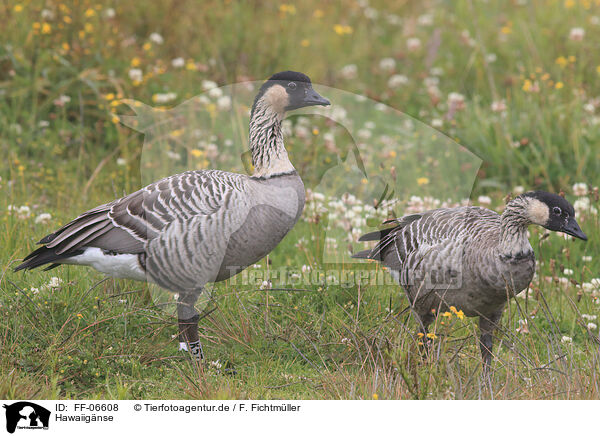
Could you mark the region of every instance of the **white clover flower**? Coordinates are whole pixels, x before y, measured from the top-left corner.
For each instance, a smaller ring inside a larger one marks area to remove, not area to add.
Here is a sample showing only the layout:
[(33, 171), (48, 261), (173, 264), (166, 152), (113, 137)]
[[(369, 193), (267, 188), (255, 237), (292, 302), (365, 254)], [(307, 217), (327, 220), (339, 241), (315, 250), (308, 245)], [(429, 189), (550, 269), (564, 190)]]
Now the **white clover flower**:
[(167, 157), (168, 157), (173, 160), (177, 160), (176, 161), (181, 159), (181, 155), (178, 153), (168, 150), (167, 152), (166, 150)]
[(492, 199), (488, 196), (479, 196), (478, 199), (478, 203), (484, 205), (489, 205), (492, 203)]
[(358, 129), (357, 135), (360, 139), (365, 140), (367, 140), (371, 138), (372, 134), (371, 130), (362, 128), (364, 129)]
[(589, 331), (590, 330), (596, 330), (598, 328), (596, 323), (591, 322), (586, 325)]
[(135, 68), (131, 68), (128, 73), (129, 77), (132, 81), (138, 82), (142, 81), (143, 77), (143, 73), (141, 69)]
[(209, 90), (217, 87), (217, 83), (213, 81), (209, 80), (203, 80), (201, 85), (203, 89), (203, 90), (207, 91)]
[(62, 282), (63, 282), (62, 279), (61, 279), (57, 277), (51, 277), (50, 281), (47, 286), (48, 286), (48, 288), (54, 289), (60, 287)]
[(173, 92), (169, 92), (165, 93), (159, 93), (155, 94), (152, 96), (152, 100), (156, 103), (163, 104), (170, 102), (176, 99), (177, 98), (177, 94)]
[(48, 9), (42, 9), (41, 14), (41, 18), (45, 20), (53, 20), (54, 18), (54, 12)]
[(585, 35), (585, 31), (583, 28), (579, 27), (575, 27), (570, 30), (569, 35), (569, 39), (573, 41), (578, 41), (576, 42), (582, 41)]
[(377, 19), (379, 14), (377, 10), (373, 8), (369, 7), (368, 7), (364, 9), (364, 16), (368, 19), (373, 20)]
[(8, 211), (17, 215), (17, 218), (22, 219), (27, 219), (31, 215), (31, 211), (29, 207), (25, 205), (18, 207), (12, 205), (8, 205)]
[(270, 289), (272, 288), (272, 283), (270, 281), (266, 280), (265, 280), (261, 283), (260, 288), (261, 290)]
[(393, 89), (407, 84), (409, 80), (407, 76), (399, 74), (395, 74), (390, 77), (387, 83), (388, 87)]
[(465, 108), (465, 98), (462, 94), (454, 92), (451, 92), (448, 96), (447, 102), (449, 107), (450, 108), (454, 110), (461, 110)]
[(307, 138), (309, 137), (311, 133), (309, 129), (305, 126), (300, 124), (297, 124), (294, 129), (294, 134), (298, 137), (302, 139)]
[(563, 343), (572, 343), (572, 338), (568, 336), (562, 336), (561, 341)]
[(573, 192), (574, 195), (579, 196), (584, 196), (588, 194), (588, 188), (586, 183), (575, 183), (572, 188)]
[(393, 71), (394, 70), (396, 66), (396, 61), (392, 58), (388, 57), (380, 60), (379, 64), (379, 68), (384, 71), (389, 72)]
[(355, 79), (357, 76), (357, 66), (354, 64), (349, 64), (345, 66), (340, 70), (340, 75), (345, 79)]
[(502, 112), (506, 111), (507, 107), (505, 101), (503, 100), (498, 100), (500, 101), (496, 101), (492, 102), (491, 106), (491, 110), (494, 112)]
[(121, 166), (125, 166), (127, 162), (125, 158), (120, 157), (119, 159), (118, 157), (116, 161), (117, 165)]
[(205, 149), (207, 158), (211, 160), (213, 160), (217, 158), (219, 153), (219, 150), (216, 144), (212, 143), (211, 143), (207, 145)]
[(431, 14), (422, 14), (424, 15), (420, 15), (417, 20), (417, 23), (422, 26), (431, 26), (433, 23), (433, 18)]
[(229, 96), (225, 95), (218, 98), (216, 104), (217, 104), (217, 108), (221, 111), (227, 111), (231, 109), (232, 105), (231, 99)]
[(497, 55), (494, 53), (487, 53), (485, 57), (486, 62), (491, 63), (492, 63), (496, 62), (497, 58)]
[(515, 186), (513, 189), (514, 194), (519, 195), (523, 194), (525, 192), (525, 188), (523, 186), (517, 185), (519, 186)]
[(42, 213), (36, 217), (34, 221), (36, 224), (40, 224), (40, 223), (44, 224), (51, 220), (51, 214), (47, 213)]
[(435, 118), (431, 120), (431, 125), (432, 127), (437, 129), (442, 128), (444, 123), (443, 120), (438, 118)]
[(213, 88), (212, 88), (208, 91), (208, 95), (212, 98), (216, 99), (220, 98), (223, 94), (223, 92), (221, 88), (215, 87)]
[(63, 107), (66, 106), (64, 105), (70, 102), (71, 100), (70, 96), (66, 95), (61, 95), (53, 101), (54, 106)]
[(422, 44), (420, 39), (415, 37), (413, 37), (408, 39), (406, 43), (407, 45), (407, 49), (411, 52), (415, 52), (421, 49)]
[(518, 320), (519, 326), (516, 330), (518, 333), (525, 334), (529, 334), (528, 321), (526, 320), (520, 319)]
[(312, 268), (308, 265), (302, 265), (301, 269), (302, 273), (306, 273), (310, 272)]
[(115, 17), (116, 13), (114, 9), (112, 8), (107, 8), (103, 13), (104, 17), (105, 17), (110, 19)]
[(573, 275), (574, 271), (571, 269), (565, 268), (563, 272), (563, 274), (569, 276)]
[(159, 45), (163, 44), (164, 40), (164, 39), (159, 33), (155, 32), (152, 32), (149, 37), (150, 41)]
[(185, 61), (184, 58), (180, 57), (178, 57), (173, 59), (172, 58), (171, 65), (175, 68), (181, 68), (185, 65)]
[(401, 18), (398, 15), (394, 14), (386, 14), (385, 17), (388, 23), (395, 26), (400, 25), (402, 22)]
[(597, 315), (583, 314), (582, 313), (582, 318), (585, 320), (589, 321), (593, 321), (597, 319)]
[(36, 295), (39, 294), (39, 288), (33, 287), (31, 287), (30, 290), (32, 293), (32, 294)]
[(589, 256), (585, 255), (587, 256), (582, 256), (581, 259), (583, 262), (591, 262), (593, 258), (591, 257), (593, 256)]

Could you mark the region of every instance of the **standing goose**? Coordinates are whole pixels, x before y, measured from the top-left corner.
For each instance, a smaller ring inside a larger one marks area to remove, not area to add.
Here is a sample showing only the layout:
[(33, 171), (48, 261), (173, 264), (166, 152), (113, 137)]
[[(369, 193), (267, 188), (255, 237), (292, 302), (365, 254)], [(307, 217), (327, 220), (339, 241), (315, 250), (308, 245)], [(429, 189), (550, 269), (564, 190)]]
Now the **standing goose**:
[(465, 316), (478, 316), (481, 334), (480, 345), (485, 371), (491, 363), (493, 341), (492, 334), (500, 319), (508, 297), (512, 297), (527, 287), (533, 278), (535, 267), (535, 255), (528, 239), (527, 229), (530, 224), (536, 224), (554, 231), (560, 231), (583, 240), (588, 240), (575, 219), (573, 206), (561, 196), (541, 191), (524, 193), (510, 201), (501, 216), (488, 209), (477, 207), (461, 207), (449, 209), (437, 209), (403, 217), (392, 221), (396, 226), (361, 236), (360, 241), (379, 240), (373, 249), (356, 253), (354, 257), (381, 261), (406, 292), (422, 333), (426, 335), (428, 326), (434, 319), (434, 313), (447, 310), (452, 306), (464, 311)]
[(74, 220), (38, 241), (42, 246), (28, 255), (15, 270), (30, 269), (50, 263), (48, 269), (63, 264), (86, 265), (114, 277), (153, 282), (166, 289), (178, 293), (177, 305), (180, 349), (189, 351), (197, 360), (204, 358), (198, 332), (199, 315), (193, 306), (206, 283), (227, 279), (255, 263), (273, 250), (299, 219), (305, 205), (305, 193), (302, 181), (289, 159), (283, 142), (282, 121), (287, 111), (313, 105), (330, 105), (329, 101), (313, 90), (310, 78), (300, 72), (285, 71), (275, 74), (262, 85), (252, 107), (249, 126), (249, 138), (254, 174), (250, 176), (214, 170), (185, 172), (165, 178), (129, 195), (85, 212)]

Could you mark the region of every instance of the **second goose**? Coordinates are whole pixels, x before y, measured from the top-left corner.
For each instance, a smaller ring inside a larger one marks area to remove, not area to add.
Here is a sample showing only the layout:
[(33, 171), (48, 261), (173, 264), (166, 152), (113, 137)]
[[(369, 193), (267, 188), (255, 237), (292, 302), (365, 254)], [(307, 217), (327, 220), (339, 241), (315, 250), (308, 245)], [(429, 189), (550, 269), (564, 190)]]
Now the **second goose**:
[(533, 278), (535, 269), (535, 255), (528, 239), (527, 229), (532, 223), (553, 231), (559, 231), (583, 240), (588, 240), (575, 219), (573, 206), (561, 196), (541, 191), (524, 193), (510, 201), (501, 215), (488, 209), (477, 207), (462, 207), (450, 209), (438, 209), (403, 217), (392, 221), (395, 225), (389, 228), (361, 236), (360, 241), (378, 241), (374, 248), (357, 253), (354, 257), (381, 261), (405, 290), (422, 333), (426, 335), (429, 324), (435, 319), (435, 313), (447, 310), (452, 306), (464, 311), (464, 315), (472, 317), (478, 316), (481, 334), (480, 345), (485, 371), (490, 367), (493, 341), (492, 334), (502, 315), (508, 297), (512, 297), (527, 287)]

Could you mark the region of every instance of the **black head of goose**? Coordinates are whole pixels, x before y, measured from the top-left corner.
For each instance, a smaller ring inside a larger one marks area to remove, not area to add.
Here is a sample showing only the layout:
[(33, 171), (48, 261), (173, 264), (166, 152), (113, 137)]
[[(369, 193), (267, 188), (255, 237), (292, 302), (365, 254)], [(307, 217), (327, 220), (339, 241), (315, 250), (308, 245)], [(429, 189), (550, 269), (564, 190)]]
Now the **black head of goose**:
[(249, 127), (249, 140), (255, 173), (251, 176), (214, 170), (190, 171), (165, 178), (129, 195), (85, 212), (61, 228), (40, 240), (41, 247), (29, 254), (15, 270), (30, 269), (49, 264), (48, 269), (63, 264), (86, 265), (112, 276), (152, 282), (179, 295), (177, 302), (181, 349), (188, 349), (198, 360), (203, 357), (198, 331), (199, 314), (193, 306), (205, 284), (226, 279), (261, 259), (274, 248), (296, 223), (304, 207), (305, 193), (301, 179), (290, 162), (283, 143), (282, 121), (287, 111), (307, 106), (331, 104), (314, 90), (309, 77), (299, 72), (285, 71), (274, 75), (261, 86), (252, 108)]
[(477, 207), (461, 207), (450, 209), (438, 209), (403, 217), (392, 221), (394, 226), (362, 236), (361, 241), (378, 241), (373, 249), (356, 253), (354, 257), (381, 261), (406, 292), (422, 333), (427, 336), (428, 325), (435, 319), (435, 314), (448, 310), (452, 306), (463, 311), (466, 316), (479, 316), (481, 335), (480, 342), (485, 371), (490, 367), (492, 353), (492, 333), (500, 319), (507, 301), (507, 296), (512, 297), (529, 286), (535, 272), (535, 256), (528, 238), (527, 227), (532, 224), (541, 226), (553, 231), (559, 231), (583, 240), (588, 240), (575, 219), (573, 206), (561, 196), (543, 191), (523, 193), (508, 203), (502, 215), (488, 209)]

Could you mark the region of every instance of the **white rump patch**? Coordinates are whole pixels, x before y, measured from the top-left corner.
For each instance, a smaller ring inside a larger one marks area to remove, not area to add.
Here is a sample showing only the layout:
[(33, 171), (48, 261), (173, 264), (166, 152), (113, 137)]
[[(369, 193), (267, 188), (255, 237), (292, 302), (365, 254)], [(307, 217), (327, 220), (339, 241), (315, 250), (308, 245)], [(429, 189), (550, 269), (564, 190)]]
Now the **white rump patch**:
[(113, 277), (130, 279), (142, 281), (146, 281), (146, 274), (139, 264), (137, 254), (106, 254), (100, 248), (94, 247), (88, 247), (81, 255), (74, 256), (68, 259), (68, 263), (73, 264), (90, 266), (99, 271)]

